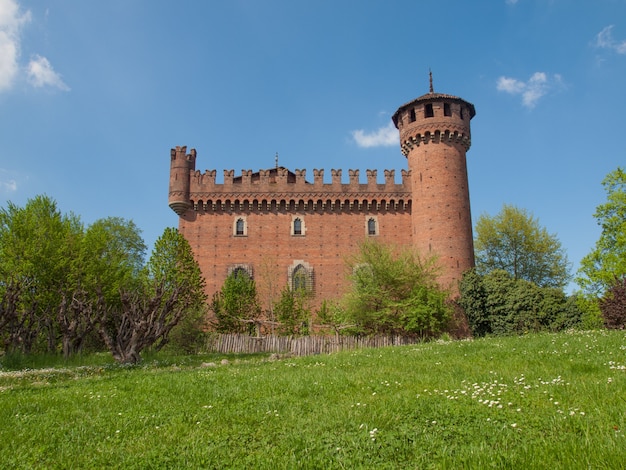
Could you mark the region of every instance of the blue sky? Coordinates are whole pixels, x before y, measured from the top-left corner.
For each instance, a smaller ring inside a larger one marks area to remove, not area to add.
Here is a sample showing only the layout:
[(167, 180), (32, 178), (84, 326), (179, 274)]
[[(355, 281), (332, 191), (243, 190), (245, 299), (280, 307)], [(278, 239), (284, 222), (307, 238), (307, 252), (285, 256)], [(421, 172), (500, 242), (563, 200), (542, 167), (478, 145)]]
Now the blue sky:
[(600, 233), (593, 214), (597, 205), (607, 200), (600, 182), (607, 173), (626, 163), (626, 0), (398, 0), (394, 1), (290, 0), (169, 1), (159, 0), (56, 1), (0, 0), (0, 205), (10, 201), (20, 205), (40, 193), (54, 198), (63, 212), (75, 212), (86, 224), (110, 215), (134, 220), (150, 247), (166, 226), (177, 226), (177, 217), (167, 206), (170, 148), (180, 145), (198, 149), (198, 170), (216, 169), (219, 182), (224, 170), (272, 168), (277, 151), (280, 164), (292, 169), (324, 168), (329, 181), (331, 168), (342, 168), (346, 182), (348, 169), (360, 169), (362, 181), (367, 169), (395, 169), (397, 181), (406, 163), (390, 118), (400, 105), (428, 92), (428, 71), (432, 68), (435, 91), (459, 96), (476, 106), (468, 164), (473, 219), (498, 213), (505, 203), (525, 209), (562, 242), (575, 271), (581, 258), (592, 249)]

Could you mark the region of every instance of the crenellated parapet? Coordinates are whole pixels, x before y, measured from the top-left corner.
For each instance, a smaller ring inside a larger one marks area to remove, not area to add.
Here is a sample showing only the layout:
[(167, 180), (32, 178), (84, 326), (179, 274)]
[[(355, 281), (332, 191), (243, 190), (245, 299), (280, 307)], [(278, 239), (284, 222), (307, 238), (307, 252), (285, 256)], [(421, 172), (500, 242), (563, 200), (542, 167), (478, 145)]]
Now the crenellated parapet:
[(360, 169), (349, 169), (347, 182), (342, 182), (342, 169), (331, 169), (331, 181), (325, 183), (324, 178), (325, 171), (321, 169), (313, 169), (313, 182), (308, 181), (306, 177), (307, 169), (296, 169), (293, 173), (285, 168), (281, 167), (274, 169), (255, 171), (243, 169), (238, 177), (232, 169), (223, 171), (223, 183), (216, 183), (216, 170), (207, 170), (203, 173), (197, 170), (190, 173), (190, 192), (225, 192), (234, 189), (238, 192), (266, 192), (271, 191), (300, 192), (304, 189), (308, 192), (327, 192), (331, 189), (338, 192), (353, 191), (410, 192), (410, 170), (401, 170), (401, 182), (395, 183), (395, 170), (384, 170), (384, 181), (378, 182), (378, 170), (366, 170), (366, 181), (362, 182), (360, 176)]
[(348, 169), (348, 181), (342, 181), (342, 169), (330, 169), (330, 181), (325, 181), (324, 169), (313, 169), (313, 182), (307, 180), (307, 169), (297, 169), (293, 172), (283, 167), (253, 171), (245, 168), (238, 176), (233, 169), (223, 170), (223, 182), (217, 183), (215, 169), (201, 171), (195, 170), (196, 150), (186, 155), (186, 147), (177, 147), (171, 151), (172, 159), (170, 178), (170, 207), (181, 216), (187, 211), (260, 210), (375, 211), (385, 210), (398, 211), (411, 210), (411, 174), (409, 170), (401, 170), (401, 182), (395, 182), (395, 169), (384, 170), (384, 180), (379, 182), (377, 170), (367, 169), (365, 181), (361, 181), (359, 169)]

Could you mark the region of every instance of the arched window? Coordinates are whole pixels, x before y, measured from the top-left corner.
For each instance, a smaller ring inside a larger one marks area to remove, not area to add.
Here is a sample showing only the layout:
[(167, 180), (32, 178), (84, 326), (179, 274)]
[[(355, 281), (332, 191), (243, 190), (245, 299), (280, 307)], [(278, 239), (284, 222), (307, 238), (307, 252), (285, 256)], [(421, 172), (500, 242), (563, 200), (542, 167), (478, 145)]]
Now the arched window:
[(253, 279), (253, 270), (251, 265), (247, 264), (233, 264), (228, 267), (227, 275), (236, 278), (240, 278), (244, 277), (246, 278)]
[(291, 228), (291, 235), (294, 236), (303, 236), (305, 235), (305, 231), (306, 229), (304, 221), (302, 217), (295, 217), (292, 219)]
[(367, 217), (366, 220), (366, 234), (369, 236), (374, 236), (378, 235), (379, 231), (378, 230), (378, 223), (377, 219), (374, 215), (373, 217)]
[(296, 218), (293, 223), (293, 229), (294, 235), (301, 235), (302, 233), (302, 221), (300, 218)]
[(307, 290), (307, 275), (306, 270), (303, 265), (298, 265), (294, 270), (292, 276), (292, 288), (294, 291), (303, 290)]
[(239, 237), (247, 236), (247, 225), (245, 217), (239, 217), (235, 219), (233, 228), (233, 232), (234, 236), (241, 236)]
[(246, 269), (240, 266), (238, 266), (232, 271), (231, 275), (235, 278), (243, 277), (248, 278), (250, 278), (250, 276)]
[(289, 286), (292, 291), (300, 291), (313, 292), (314, 288), (313, 281), (313, 268), (306, 262), (302, 260), (295, 260), (288, 270), (288, 278)]
[(371, 217), (368, 221), (368, 235), (376, 235), (376, 221), (372, 218)]

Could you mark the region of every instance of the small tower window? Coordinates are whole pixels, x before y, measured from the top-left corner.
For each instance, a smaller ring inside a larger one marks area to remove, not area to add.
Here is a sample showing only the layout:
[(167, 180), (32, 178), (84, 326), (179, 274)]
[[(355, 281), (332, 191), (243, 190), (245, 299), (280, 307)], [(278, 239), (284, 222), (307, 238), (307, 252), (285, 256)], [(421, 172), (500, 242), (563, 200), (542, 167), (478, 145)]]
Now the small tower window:
[(429, 118), (434, 117), (434, 114), (433, 107), (432, 103), (428, 103), (424, 105), (424, 116), (425, 118)]
[(377, 218), (375, 217), (368, 217), (370, 218), (366, 218), (366, 234), (369, 236), (374, 236), (378, 235), (378, 225)]
[(305, 234), (305, 225), (303, 219), (300, 217), (296, 217), (292, 219), (291, 230), (291, 235), (296, 236), (304, 236)]
[(410, 111), (409, 118), (409, 122), (413, 122), (416, 121), (416, 114), (415, 109), (411, 109)]
[(239, 217), (235, 220), (233, 229), (234, 228), (233, 232), (235, 236), (247, 236), (247, 226), (246, 221), (244, 217)]
[(464, 110), (462, 106), (460, 108), (460, 117), (463, 121), (464, 117)]
[(444, 116), (452, 116), (450, 104), (448, 103), (444, 103)]

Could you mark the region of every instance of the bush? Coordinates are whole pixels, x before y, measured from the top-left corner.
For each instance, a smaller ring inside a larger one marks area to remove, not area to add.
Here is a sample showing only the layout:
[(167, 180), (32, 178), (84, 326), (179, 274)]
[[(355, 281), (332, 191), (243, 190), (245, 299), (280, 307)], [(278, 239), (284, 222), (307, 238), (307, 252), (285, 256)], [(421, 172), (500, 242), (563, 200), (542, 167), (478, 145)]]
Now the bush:
[(515, 279), (505, 271), (496, 269), (483, 277), (472, 270), (465, 273), (460, 286), (461, 295), (458, 303), (464, 308), (473, 336), (483, 336), (489, 334), (502, 335), (546, 331), (555, 331), (580, 326), (582, 315), (575, 297), (568, 297), (559, 289), (548, 287), (540, 287), (533, 283), (522, 279)]
[(604, 326), (609, 329), (624, 329), (626, 326), (626, 275), (620, 279), (616, 279), (614, 283), (600, 301), (599, 305), (604, 323)]
[(348, 266), (351, 270), (352, 289), (345, 298), (347, 320), (355, 325), (355, 332), (363, 334), (399, 334), (426, 337), (437, 336), (449, 327), (452, 313), (452, 306), (448, 301), (449, 293), (438, 284), (436, 258), (423, 259), (409, 249), (397, 249), (375, 242), (366, 242), (361, 245), (359, 253)]

